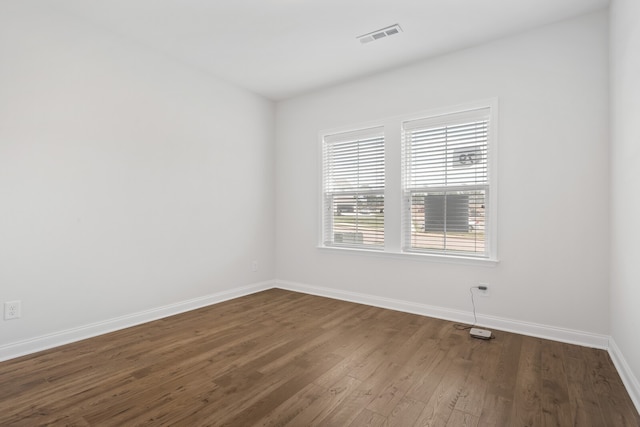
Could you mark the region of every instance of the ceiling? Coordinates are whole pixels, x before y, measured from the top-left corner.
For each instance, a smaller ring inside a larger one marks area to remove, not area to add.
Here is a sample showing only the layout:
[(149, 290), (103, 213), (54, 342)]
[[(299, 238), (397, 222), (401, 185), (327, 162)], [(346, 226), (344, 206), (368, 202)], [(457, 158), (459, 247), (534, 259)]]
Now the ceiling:
[[(53, 0), (59, 9), (168, 55), (184, 63), (197, 67), (273, 100), (279, 100), (417, 61), (432, 56), (459, 49), (606, 7), (609, 0), (100, 0)], [(398, 23), (403, 31), (396, 35), (362, 45), (355, 37)]]

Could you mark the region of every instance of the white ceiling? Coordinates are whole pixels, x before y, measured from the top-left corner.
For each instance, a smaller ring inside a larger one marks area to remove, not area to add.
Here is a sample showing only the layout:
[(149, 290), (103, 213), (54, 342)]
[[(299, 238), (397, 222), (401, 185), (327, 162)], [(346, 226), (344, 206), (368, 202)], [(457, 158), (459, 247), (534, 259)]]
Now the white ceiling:
[[(485, 42), (497, 38), (606, 7), (609, 0), (54, 0), (55, 4), (67, 12), (169, 55), (185, 63), (198, 67), (273, 100), (280, 100), (305, 92), (371, 74), (432, 56)], [(397, 23), (404, 31), (398, 35), (363, 45), (355, 37)]]

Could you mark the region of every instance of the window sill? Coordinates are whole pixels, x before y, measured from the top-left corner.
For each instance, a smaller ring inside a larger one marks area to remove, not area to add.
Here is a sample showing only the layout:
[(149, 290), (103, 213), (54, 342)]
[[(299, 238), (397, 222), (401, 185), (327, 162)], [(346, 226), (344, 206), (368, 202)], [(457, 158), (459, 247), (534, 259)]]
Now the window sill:
[(479, 258), (459, 256), (411, 252), (392, 252), (381, 249), (368, 249), (347, 247), (329, 246), (317, 246), (321, 251), (325, 252), (352, 255), (377, 257), (425, 262), (448, 263), (452, 264), (491, 267), (496, 267), (500, 260), (495, 259)]

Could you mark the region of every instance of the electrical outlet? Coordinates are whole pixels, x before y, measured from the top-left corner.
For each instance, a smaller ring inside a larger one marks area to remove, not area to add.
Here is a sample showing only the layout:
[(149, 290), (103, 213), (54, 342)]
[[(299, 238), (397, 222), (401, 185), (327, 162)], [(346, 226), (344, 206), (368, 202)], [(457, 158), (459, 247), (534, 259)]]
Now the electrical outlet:
[(258, 261), (255, 260), (252, 262), (251, 269), (254, 273), (255, 272), (258, 270)]
[(17, 300), (18, 301), (13, 301), (5, 302), (4, 307), (4, 320), (16, 319), (21, 317), (21, 301)]
[(477, 289), (477, 292), (479, 296), (485, 297), (489, 297), (490, 295), (490, 288), (488, 284), (486, 283), (479, 283), (478, 287), (486, 287), (486, 289)]

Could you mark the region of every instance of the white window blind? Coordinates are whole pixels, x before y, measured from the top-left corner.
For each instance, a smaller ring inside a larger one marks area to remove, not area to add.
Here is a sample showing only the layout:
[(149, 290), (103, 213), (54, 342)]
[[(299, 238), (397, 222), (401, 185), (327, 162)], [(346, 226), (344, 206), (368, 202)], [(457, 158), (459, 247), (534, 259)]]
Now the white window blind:
[(489, 258), (490, 251), (488, 211), (490, 198), (489, 162), (490, 108), (483, 108), (475, 110), (441, 116), (403, 122), (403, 183), (404, 197), (403, 216), (404, 250)]
[(384, 248), (384, 198), (385, 176), (384, 147), (384, 133), (382, 127), (324, 136), (323, 144), (323, 244), (329, 246)]

